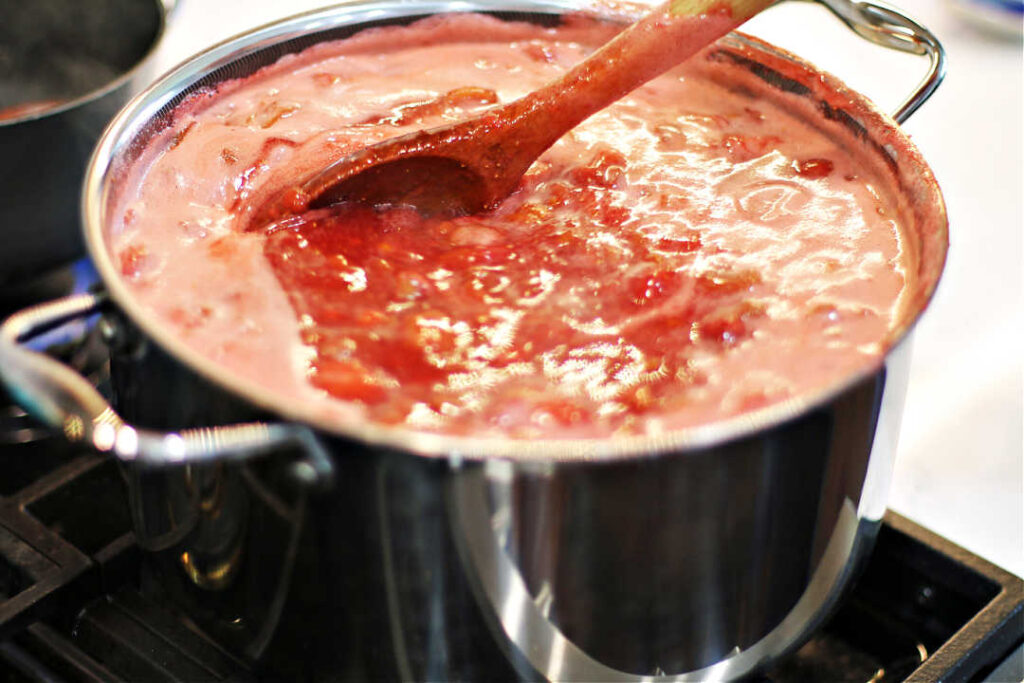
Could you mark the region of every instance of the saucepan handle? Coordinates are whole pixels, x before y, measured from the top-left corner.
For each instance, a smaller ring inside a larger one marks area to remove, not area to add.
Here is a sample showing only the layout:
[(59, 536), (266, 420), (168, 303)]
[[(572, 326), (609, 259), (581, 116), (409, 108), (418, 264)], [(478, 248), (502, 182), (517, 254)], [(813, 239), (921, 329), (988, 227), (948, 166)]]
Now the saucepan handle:
[(169, 21), (171, 17), (178, 8), (178, 6), (181, 0), (158, 0), (159, 5), (160, 5), (165, 23)]
[(883, 3), (865, 0), (816, 0), (826, 7), (856, 33), (867, 40), (885, 47), (928, 57), (930, 67), (915, 89), (891, 115), (899, 123), (903, 123), (931, 96), (944, 78), (946, 69), (946, 53), (940, 42), (931, 31), (896, 8)]
[(74, 320), (90, 316), (108, 305), (106, 295), (87, 293), (67, 297), (24, 310), (8, 318), (0, 328), (0, 377), (10, 393), (23, 409), (52, 429), (62, 432), (67, 439), (88, 444), (100, 452), (111, 453), (121, 460), (143, 467), (196, 464), (247, 459), (284, 446), (298, 446), (306, 457), (295, 463), (301, 479), (311, 484), (328, 485), (332, 477), (331, 458), (308, 427), (285, 423), (251, 423), (167, 432), (137, 428), (124, 422), (107, 401), (89, 382), (73, 370), (47, 355), (27, 348), (25, 344), (42, 333)]

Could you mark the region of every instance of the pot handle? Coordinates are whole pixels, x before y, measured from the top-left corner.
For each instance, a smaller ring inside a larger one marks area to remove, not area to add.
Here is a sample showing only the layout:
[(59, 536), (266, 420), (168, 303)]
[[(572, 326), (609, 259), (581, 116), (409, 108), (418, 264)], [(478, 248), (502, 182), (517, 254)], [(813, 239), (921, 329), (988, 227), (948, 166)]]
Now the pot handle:
[(904, 100), (891, 116), (898, 123), (903, 123), (930, 97), (942, 81), (946, 71), (946, 52), (937, 38), (931, 31), (896, 8), (883, 3), (865, 0), (817, 0), (860, 36), (871, 42), (885, 47), (928, 57), (929, 61), (928, 71), (912, 93)]
[(334, 474), (330, 457), (308, 427), (285, 423), (251, 423), (167, 432), (137, 428), (125, 423), (98, 391), (78, 373), (49, 356), (26, 348), (24, 344), (42, 333), (76, 319), (90, 316), (108, 305), (106, 294), (86, 293), (67, 297), (26, 309), (11, 316), (0, 327), (0, 377), (10, 393), (23, 409), (52, 429), (62, 432), (69, 441), (87, 443), (100, 452), (110, 452), (120, 460), (144, 467), (194, 464), (230, 460), (245, 460), (283, 446), (299, 446), (307, 457), (294, 463), (299, 480), (318, 487), (328, 487)]
[(163, 16), (163, 18), (165, 23), (169, 22), (170, 18), (174, 13), (177, 10), (180, 0), (158, 0)]

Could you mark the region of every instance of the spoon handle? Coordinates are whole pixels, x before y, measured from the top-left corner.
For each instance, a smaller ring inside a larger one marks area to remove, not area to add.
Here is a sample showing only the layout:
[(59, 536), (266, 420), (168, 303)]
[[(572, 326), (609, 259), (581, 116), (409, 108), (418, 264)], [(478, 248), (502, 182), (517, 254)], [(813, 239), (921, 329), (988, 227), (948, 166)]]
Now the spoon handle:
[(667, 4), (667, 11), (674, 16), (695, 16), (714, 11), (720, 8), (728, 9), (736, 20), (738, 25), (770, 6), (776, 0), (671, 0)]
[[(771, 4), (775, 0), (670, 0), (629, 27), (559, 79), (508, 106), (508, 127), (517, 131), (515, 145), (521, 148), (536, 148), (538, 154), (552, 144), (566, 131), (638, 87), (686, 59)], [(528, 140), (521, 136), (522, 131), (536, 131)]]

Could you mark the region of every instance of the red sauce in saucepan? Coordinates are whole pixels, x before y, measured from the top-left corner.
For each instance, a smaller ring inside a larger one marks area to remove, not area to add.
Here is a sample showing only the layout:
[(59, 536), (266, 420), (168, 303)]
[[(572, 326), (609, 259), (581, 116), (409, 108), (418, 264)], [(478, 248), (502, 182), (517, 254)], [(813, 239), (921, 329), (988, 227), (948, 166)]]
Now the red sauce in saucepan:
[(446, 220), (422, 218), (409, 209), (342, 206), (292, 218), (263, 233), (245, 233), (239, 218), (248, 197), (263, 183), (294, 183), (307, 171), (290, 162), (303, 145), (330, 146), (339, 153), (398, 134), (464, 117), (529, 92), (578, 61), (609, 36), (610, 27), (579, 19), (555, 30), (468, 15), (370, 31), (341, 43), (323, 45), (184, 105), (170, 130), (153, 142), (129, 180), (108, 243), (133, 291), (199, 353), (291, 400), (309, 402), (341, 420), (358, 418), (434, 432), (527, 438), (640, 433), (703, 424), (814, 390), (878, 361), (899, 321), (912, 258), (882, 174), (840, 132), (825, 129), (752, 77), (718, 80), (704, 59), (674, 70), (581, 124), (546, 152), (513, 195), (492, 213)]
[(55, 107), (61, 104), (61, 100), (41, 100), (37, 101), (24, 102), (0, 108), (0, 121), (5, 121), (19, 118), (42, 112)]

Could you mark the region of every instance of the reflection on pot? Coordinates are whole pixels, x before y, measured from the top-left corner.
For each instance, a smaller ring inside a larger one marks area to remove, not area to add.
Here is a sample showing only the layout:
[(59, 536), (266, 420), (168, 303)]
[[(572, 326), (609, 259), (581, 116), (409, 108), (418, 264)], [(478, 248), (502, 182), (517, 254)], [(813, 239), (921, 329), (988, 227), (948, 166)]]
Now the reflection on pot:
[(233, 580), (241, 564), (244, 537), (248, 515), (248, 495), (236, 472), (226, 470), (223, 464), (216, 464), (207, 468), (187, 468), (186, 487), (195, 489), (197, 493), (198, 513), (195, 528), (179, 557), (182, 567), (192, 582), (199, 587), (209, 590), (223, 589)]

